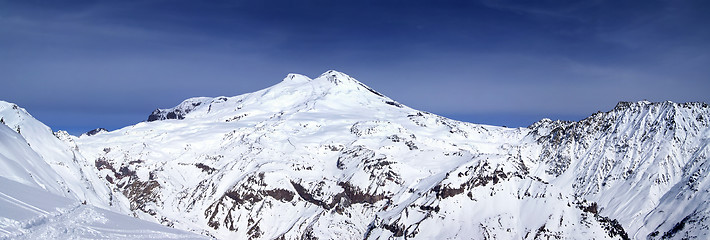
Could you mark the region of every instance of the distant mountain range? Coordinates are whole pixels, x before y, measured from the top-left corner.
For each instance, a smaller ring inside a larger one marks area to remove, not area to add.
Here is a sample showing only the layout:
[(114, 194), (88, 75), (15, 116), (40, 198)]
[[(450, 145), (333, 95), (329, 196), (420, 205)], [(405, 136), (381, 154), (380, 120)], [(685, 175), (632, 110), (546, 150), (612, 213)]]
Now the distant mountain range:
[[(0, 201), (21, 185), (73, 203), (65, 206), (94, 206), (110, 215), (109, 210), (207, 237), (222, 239), (631, 239), (710, 239), (710, 148), (710, 108), (706, 103), (621, 102), (609, 112), (598, 112), (579, 122), (542, 120), (526, 128), (509, 128), (460, 122), (407, 107), (341, 72), (329, 71), (314, 79), (291, 73), (281, 82), (264, 90), (232, 97), (190, 98), (171, 109), (157, 109), (143, 122), (114, 131), (98, 130), (76, 137), (62, 131), (54, 132), (15, 104), (0, 101), (0, 180), (11, 183), (0, 185)], [(0, 206), (0, 237), (35, 236), (56, 229), (83, 229), (80, 223), (65, 224), (65, 228), (37, 227), (46, 224), (64, 224), (60, 218), (32, 224), (5, 211), (27, 208), (27, 203)], [(200, 236), (155, 225), (144, 225), (156, 234), (133, 234), (128, 238), (192, 238)], [(125, 229), (90, 234), (77, 230), (78, 236), (117, 238)]]

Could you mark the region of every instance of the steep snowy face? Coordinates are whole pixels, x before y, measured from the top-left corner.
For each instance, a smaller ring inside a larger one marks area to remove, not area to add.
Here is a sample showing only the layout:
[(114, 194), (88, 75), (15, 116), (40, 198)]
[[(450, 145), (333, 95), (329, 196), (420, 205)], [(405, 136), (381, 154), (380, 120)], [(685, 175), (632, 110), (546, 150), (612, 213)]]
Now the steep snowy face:
[(532, 131), (529, 137), (535, 140), (540, 146), (534, 146), (540, 154), (541, 169), (546, 173), (539, 176), (558, 185), (572, 188), (575, 195), (598, 203), (601, 208), (600, 213), (606, 216), (613, 216), (624, 224), (625, 229), (635, 238), (685, 236), (707, 236), (707, 230), (708, 202), (708, 189), (706, 183), (709, 151), (708, 147), (710, 119), (710, 109), (706, 103), (686, 103), (680, 104), (669, 102), (653, 103), (645, 102), (621, 102), (610, 112), (596, 114), (579, 122), (563, 122), (541, 121), (531, 126)]
[[(2, 164), (12, 165), (1, 170), (6, 177), (22, 183), (38, 186), (55, 194), (74, 199), (82, 199), (97, 206), (105, 208), (114, 208), (118, 210), (119, 206), (113, 206), (118, 200), (113, 198), (108, 186), (103, 180), (99, 179), (96, 168), (78, 152), (68, 133), (61, 131), (53, 133), (50, 128), (34, 118), (23, 108), (11, 103), (0, 101), (0, 135)], [(20, 177), (21, 175), (28, 175), (32, 178)]]
[(3, 124), (0, 124), (0, 176), (28, 185), (52, 191), (56, 193), (65, 193), (67, 189), (62, 180), (52, 169), (29, 145), (23, 137)]

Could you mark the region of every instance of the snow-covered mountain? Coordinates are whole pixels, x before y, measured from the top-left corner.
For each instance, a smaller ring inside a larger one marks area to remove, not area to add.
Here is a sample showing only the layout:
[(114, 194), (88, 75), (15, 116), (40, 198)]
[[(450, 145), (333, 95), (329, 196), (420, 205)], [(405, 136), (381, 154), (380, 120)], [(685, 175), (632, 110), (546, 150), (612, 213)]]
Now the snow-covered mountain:
[[(111, 132), (97, 131), (77, 137), (55, 133), (74, 155), (76, 168), (88, 176), (79, 183), (95, 186), (96, 202), (143, 219), (221, 239), (378, 239), (382, 238), (459, 239), (658, 239), (709, 238), (710, 191), (708, 143), (710, 139), (710, 107), (703, 103), (679, 103), (622, 102), (610, 112), (600, 112), (578, 122), (542, 120), (526, 128), (508, 128), (460, 122), (410, 108), (383, 95), (343, 73), (329, 71), (314, 79), (291, 73), (281, 82), (267, 89), (234, 97), (190, 98), (173, 108), (156, 110), (144, 122)], [(58, 178), (36, 179), (17, 173), (13, 180), (39, 184)], [(40, 148), (44, 145), (32, 143), (17, 154), (39, 161), (27, 148)]]
[(119, 194), (116, 200), (111, 199), (114, 195), (110, 191), (107, 184), (98, 178), (97, 171), (76, 150), (70, 147), (71, 141), (65, 142), (59, 139), (69, 139), (69, 135), (64, 132), (52, 133), (48, 127), (38, 121), (17, 105), (0, 101), (0, 239), (198, 239), (206, 237), (159, 225), (107, 210), (121, 210), (112, 204), (126, 198)]
[(68, 133), (64, 131), (53, 132), (50, 128), (33, 117), (23, 108), (11, 103), (0, 101), (0, 121), (2, 126), (0, 130), (2, 145), (0, 155), (3, 159), (2, 164), (10, 164), (15, 165), (0, 168), (2, 176), (22, 183), (37, 186), (52, 193), (69, 198), (86, 200), (90, 204), (104, 208), (112, 208), (118, 211), (118, 206), (114, 206), (117, 202), (113, 197), (108, 184), (99, 179), (97, 172), (92, 163), (84, 158), (78, 151), (76, 146)]
[(598, 203), (600, 215), (613, 217), (618, 220), (632, 238), (695, 238), (708, 239), (710, 187), (707, 175), (710, 165), (710, 150), (708, 146), (710, 139), (710, 107), (704, 103), (689, 103), (679, 104), (670, 102), (652, 103), (643, 101), (635, 103), (621, 102), (610, 112), (596, 114), (579, 122), (542, 121), (530, 127), (534, 131), (529, 135), (536, 141), (541, 163), (550, 182), (558, 186), (573, 190), (573, 195)]

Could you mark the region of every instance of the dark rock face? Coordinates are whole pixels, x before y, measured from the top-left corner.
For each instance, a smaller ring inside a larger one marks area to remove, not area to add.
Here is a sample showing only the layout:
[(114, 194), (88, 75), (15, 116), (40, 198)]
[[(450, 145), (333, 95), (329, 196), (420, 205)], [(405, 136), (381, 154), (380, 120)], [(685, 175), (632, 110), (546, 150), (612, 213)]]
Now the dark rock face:
[(142, 181), (136, 174), (135, 169), (140, 166), (143, 162), (142, 160), (135, 160), (129, 161), (128, 165), (117, 165), (113, 160), (102, 157), (95, 160), (94, 165), (97, 170), (102, 170), (107, 169), (111, 171), (112, 175), (105, 175), (105, 179), (110, 183), (116, 187), (114, 190), (119, 191), (130, 201), (130, 210), (139, 210), (154, 216), (156, 215), (154, 210), (145, 206), (150, 203), (158, 203), (160, 198), (159, 194), (161, 186), (157, 180), (156, 182), (154, 173), (150, 173), (150, 178), (146, 181)]
[(216, 170), (215, 168), (209, 166), (202, 163), (196, 163), (195, 165), (196, 167), (201, 169), (204, 172), (208, 172), (206, 173), (210, 174)]
[(102, 132), (108, 132), (108, 130), (104, 128), (98, 128), (91, 130), (85, 133), (85, 135), (90, 136), (92, 136)]
[(625, 240), (630, 239), (627, 233), (621, 224), (615, 219), (599, 215), (598, 204), (594, 202), (581, 201), (576, 204), (576, 207), (581, 210), (585, 213), (592, 215), (600, 224), (602, 228), (606, 231), (609, 237), (614, 238), (619, 238)]
[(162, 116), (161, 111), (160, 109), (155, 109), (148, 118), (147, 121), (150, 122), (154, 121), (161, 120)]
[(99, 170), (107, 169), (111, 170), (115, 175), (116, 171), (109, 161), (108, 160), (104, 158), (100, 158), (96, 160), (95, 161), (95, 167)]
[(174, 108), (168, 109), (157, 109), (153, 111), (147, 120), (149, 122), (161, 120), (172, 119), (176, 119), (180, 120), (185, 118), (185, 115), (189, 113), (199, 106), (201, 106), (203, 102), (184, 102)]
[(156, 109), (149, 117), (147, 121), (149, 122), (161, 120), (172, 119), (184, 119), (184, 115), (188, 113), (190, 111), (184, 112), (178, 109), (172, 111), (168, 111), (160, 109)]
[(157, 181), (153, 180), (145, 181), (146, 182), (135, 179), (132, 179), (129, 184), (125, 186), (122, 192), (130, 201), (131, 205), (130, 204), (131, 210), (140, 210), (147, 213), (151, 215), (156, 215), (151, 209), (147, 209), (146, 204), (153, 202), (157, 202), (160, 185)]
[(299, 197), (305, 201), (321, 207), (325, 209), (331, 209), (340, 204), (346, 207), (350, 206), (352, 204), (373, 204), (378, 201), (387, 199), (387, 197), (381, 194), (373, 195), (363, 192), (363, 191), (347, 182), (340, 182), (337, 184), (345, 190), (333, 196), (333, 200), (329, 203), (317, 199), (302, 186), (294, 181), (291, 182)]
[(403, 105), (397, 102), (393, 101), (385, 101), (385, 103), (399, 108), (403, 108)]

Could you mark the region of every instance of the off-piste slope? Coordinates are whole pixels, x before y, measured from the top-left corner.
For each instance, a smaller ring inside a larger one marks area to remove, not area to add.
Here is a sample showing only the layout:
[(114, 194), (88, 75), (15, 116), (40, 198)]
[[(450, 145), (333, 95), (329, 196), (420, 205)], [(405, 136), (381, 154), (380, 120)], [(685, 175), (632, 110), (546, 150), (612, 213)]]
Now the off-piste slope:
[(6, 164), (0, 168), (0, 176), (23, 183), (39, 187), (55, 194), (73, 199), (80, 199), (98, 207), (119, 211), (128, 212), (127, 202), (120, 202), (120, 196), (116, 198), (106, 182), (100, 178), (92, 160), (86, 160), (79, 152), (69, 134), (64, 131), (53, 132), (50, 128), (30, 115), (27, 111), (16, 104), (0, 101), (0, 164)]
[(389, 98), (340, 72), (329, 71), (314, 79), (291, 73), (281, 82), (267, 89), (234, 97), (191, 98), (171, 109), (158, 109), (144, 122), (118, 130), (70, 139), (98, 172), (98, 177), (130, 202), (130, 209), (137, 217), (220, 238), (291, 239), (316, 237), (321, 239), (408, 238), (540, 239), (547, 238), (598, 239), (707, 237), (708, 193), (708, 129), (710, 115), (707, 105), (700, 103), (621, 103), (612, 111), (597, 114), (578, 122), (541, 121), (527, 128), (507, 128), (459, 122), (410, 108)]
[(0, 176), (0, 239), (207, 239), (206, 237), (144, 221), (125, 215), (83, 204), (77, 200), (66, 198), (53, 194), (42, 189), (20, 183)]
[[(70, 147), (58, 139), (60, 135), (54, 136), (48, 128), (42, 128), (36, 120), (16, 105), (0, 102), (0, 110), (4, 106), (9, 106), (10, 111), (0, 111), (0, 118), (4, 124), (0, 124), (0, 239), (198, 239), (206, 237), (159, 225), (93, 206), (100, 199), (92, 186), (103, 186), (108, 189), (107, 184), (98, 179), (98, 175), (79, 171), (84, 175), (74, 176), (66, 176), (84, 165), (78, 158), (61, 158), (63, 152), (49, 152), (53, 150), (63, 150)], [(40, 138), (44, 133), (49, 134), (51, 138)], [(24, 136), (31, 136), (28, 141)], [(93, 178), (96, 182), (88, 182)], [(52, 138), (58, 141), (53, 143)], [(44, 155), (48, 153), (55, 155)]]

